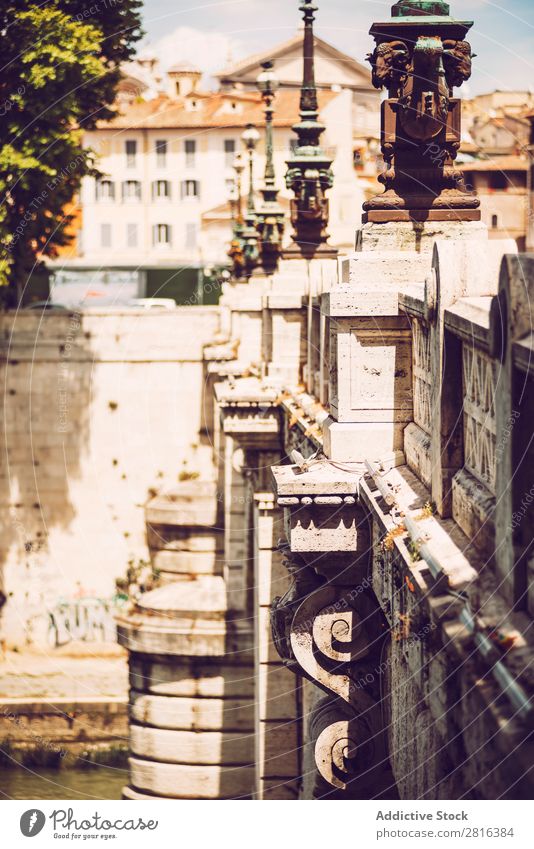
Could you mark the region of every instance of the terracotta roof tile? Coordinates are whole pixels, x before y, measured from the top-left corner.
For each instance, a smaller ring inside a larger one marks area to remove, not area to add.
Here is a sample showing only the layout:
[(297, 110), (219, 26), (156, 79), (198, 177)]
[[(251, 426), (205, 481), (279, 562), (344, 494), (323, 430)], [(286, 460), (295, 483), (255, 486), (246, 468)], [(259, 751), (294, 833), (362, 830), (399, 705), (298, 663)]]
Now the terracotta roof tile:
[(524, 171), (528, 170), (528, 164), (526, 159), (520, 156), (514, 155), (502, 155), (489, 160), (480, 159), (460, 165), (462, 171)]
[[(175, 129), (202, 129), (244, 127), (250, 122), (260, 126), (264, 123), (264, 107), (259, 93), (225, 93), (203, 94), (199, 93), (184, 99), (172, 99), (166, 96), (162, 96), (147, 102), (127, 104), (122, 107), (123, 112), (108, 122), (99, 122), (98, 129)], [(283, 90), (278, 93), (275, 103), (275, 127), (290, 127), (297, 121), (299, 110), (299, 91)], [(319, 105), (321, 109), (337, 96), (337, 92), (319, 92)], [(201, 108), (195, 110), (186, 107), (186, 101), (195, 99), (202, 102)], [(244, 104), (243, 110), (230, 111), (227, 106), (233, 102)]]

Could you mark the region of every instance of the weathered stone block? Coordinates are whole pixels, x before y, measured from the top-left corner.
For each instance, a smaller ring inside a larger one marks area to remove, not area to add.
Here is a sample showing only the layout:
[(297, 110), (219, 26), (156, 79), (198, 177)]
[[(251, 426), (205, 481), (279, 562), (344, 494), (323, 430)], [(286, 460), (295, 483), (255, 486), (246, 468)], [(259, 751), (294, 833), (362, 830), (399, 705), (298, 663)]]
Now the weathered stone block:
[(299, 762), (299, 746), (296, 723), (292, 722), (259, 722), (259, 766), (262, 773), (261, 777), (285, 777), (292, 778), (298, 774)]
[(219, 698), (254, 697), (255, 689), (251, 666), (232, 665), (230, 656), (222, 662), (209, 661), (204, 659), (191, 660), (185, 657), (170, 658), (165, 662), (148, 656), (132, 654), (129, 663), (131, 688), (137, 691), (157, 695), (174, 696), (194, 698)]
[(149, 727), (133, 724), (130, 728), (130, 747), (134, 756), (164, 763), (170, 763), (198, 765), (252, 765), (254, 750), (254, 737), (244, 735), (242, 731), (235, 732), (174, 730)]
[(256, 672), (258, 692), (258, 707), (259, 719), (268, 721), (279, 720), (287, 720), (295, 718), (297, 714), (297, 680), (293, 672), (289, 671), (284, 665), (261, 664)]
[(204, 799), (247, 798), (251, 797), (253, 791), (254, 769), (249, 767), (196, 766), (160, 763), (136, 758), (130, 758), (130, 779), (134, 788), (146, 791), (152, 795), (170, 798), (193, 799), (200, 800)]
[(190, 698), (179, 698), (149, 695), (132, 690), (130, 711), (131, 719), (141, 724), (153, 727), (191, 731), (252, 731), (254, 719), (254, 702), (240, 699)]
[(255, 581), (257, 596), (257, 604), (264, 606), (269, 606), (275, 597), (283, 595), (286, 591), (289, 585), (289, 576), (287, 570), (283, 564), (283, 556), (279, 551), (263, 550), (257, 552), (256, 563)]
[(323, 426), (323, 440), (325, 455), (329, 458), (338, 462), (359, 463), (366, 459), (376, 461), (389, 454), (393, 451), (402, 451), (404, 446), (404, 436), (405, 422), (396, 423), (392, 421), (385, 423), (340, 423), (329, 417)]

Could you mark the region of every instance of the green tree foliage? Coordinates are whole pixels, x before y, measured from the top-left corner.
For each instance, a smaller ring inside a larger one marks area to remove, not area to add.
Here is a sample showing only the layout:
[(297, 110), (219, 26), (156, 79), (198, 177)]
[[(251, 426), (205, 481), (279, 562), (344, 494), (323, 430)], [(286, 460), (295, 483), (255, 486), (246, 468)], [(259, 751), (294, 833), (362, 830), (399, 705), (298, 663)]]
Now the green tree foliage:
[(18, 302), (29, 273), (43, 256), (55, 257), (58, 247), (69, 242), (65, 231), (71, 219), (64, 211), (79, 190), (82, 177), (94, 172), (94, 155), (82, 145), (84, 130), (94, 128), (97, 121), (112, 118), (114, 97), (120, 73), (119, 66), (133, 55), (135, 42), (141, 37), (138, 0), (37, 0), (0, 0), (0, 282), (4, 303), (12, 306)]

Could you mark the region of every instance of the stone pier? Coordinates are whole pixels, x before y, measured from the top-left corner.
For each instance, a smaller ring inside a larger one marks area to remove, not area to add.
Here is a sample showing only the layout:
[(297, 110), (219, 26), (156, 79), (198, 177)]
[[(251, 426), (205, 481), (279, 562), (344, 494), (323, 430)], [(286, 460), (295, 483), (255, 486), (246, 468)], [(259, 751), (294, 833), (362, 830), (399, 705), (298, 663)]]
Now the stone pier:
[(145, 510), (153, 567), (158, 571), (161, 587), (141, 596), (131, 612), (119, 619), (119, 640), (129, 651), (130, 689), (130, 785), (123, 790), (126, 799), (174, 798), (191, 799), (250, 798), (254, 789), (254, 690), (252, 636), (250, 625), (233, 615), (223, 574), (219, 506), (215, 483), (188, 480), (164, 496), (153, 498)]

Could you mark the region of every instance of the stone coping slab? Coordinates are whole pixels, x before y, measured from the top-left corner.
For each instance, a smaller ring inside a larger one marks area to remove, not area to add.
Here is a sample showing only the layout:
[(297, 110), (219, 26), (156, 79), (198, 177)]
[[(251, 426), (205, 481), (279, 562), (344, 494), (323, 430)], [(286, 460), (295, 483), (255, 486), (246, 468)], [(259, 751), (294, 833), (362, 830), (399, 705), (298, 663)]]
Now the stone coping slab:
[(238, 379), (232, 383), (228, 382), (220, 383), (215, 386), (215, 393), (217, 401), (220, 405), (238, 405), (242, 403), (254, 403), (258, 404), (273, 403), (277, 400), (278, 392), (275, 388), (266, 386), (257, 378), (253, 377), (245, 377)]
[(489, 346), (490, 316), (490, 309), (493, 298), (489, 296), (463, 298), (445, 311), (445, 324), (448, 329), (465, 341), (488, 352)]

